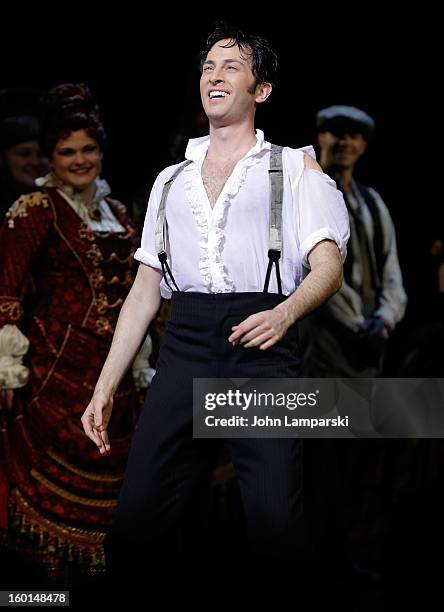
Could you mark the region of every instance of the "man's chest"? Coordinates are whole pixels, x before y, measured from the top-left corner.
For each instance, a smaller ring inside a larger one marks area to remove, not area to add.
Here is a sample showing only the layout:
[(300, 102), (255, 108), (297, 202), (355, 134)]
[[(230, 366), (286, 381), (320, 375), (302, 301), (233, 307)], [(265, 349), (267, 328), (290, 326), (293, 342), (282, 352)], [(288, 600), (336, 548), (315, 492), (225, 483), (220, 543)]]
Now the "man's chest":
[(225, 163), (219, 162), (216, 163), (205, 160), (205, 161), (202, 167), (202, 178), (209, 201), (213, 208), (227, 181), (231, 175), (237, 162), (230, 161)]

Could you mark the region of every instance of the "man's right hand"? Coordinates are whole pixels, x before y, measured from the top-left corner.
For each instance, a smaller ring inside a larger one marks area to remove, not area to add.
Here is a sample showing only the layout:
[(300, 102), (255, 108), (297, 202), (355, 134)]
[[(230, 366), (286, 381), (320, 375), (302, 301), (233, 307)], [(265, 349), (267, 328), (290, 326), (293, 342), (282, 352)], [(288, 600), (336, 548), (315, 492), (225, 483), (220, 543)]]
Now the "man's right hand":
[(128, 368), (132, 364), (141, 345), (147, 333), (148, 327), (158, 311), (161, 302), (160, 287), (162, 272), (142, 263), (138, 269), (136, 278), (126, 299), (121, 309), (112, 342), (111, 347), (95, 388), (94, 394), (81, 419), (85, 433), (96, 445), (103, 456), (110, 451), (110, 443), (106, 429), (110, 418), (113, 404), (113, 395)]
[(96, 390), (81, 419), (84, 430), (86, 434), (97, 446), (102, 456), (110, 453), (110, 442), (108, 437), (107, 428), (111, 415), (113, 403), (113, 397), (108, 395), (102, 391)]

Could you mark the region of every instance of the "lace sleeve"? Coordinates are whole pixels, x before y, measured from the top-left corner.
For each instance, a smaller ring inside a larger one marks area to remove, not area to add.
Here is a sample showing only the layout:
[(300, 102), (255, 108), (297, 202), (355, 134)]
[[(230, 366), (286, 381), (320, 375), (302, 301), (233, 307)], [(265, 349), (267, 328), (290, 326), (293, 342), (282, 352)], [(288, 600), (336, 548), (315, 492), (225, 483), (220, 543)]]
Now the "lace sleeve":
[(29, 377), (29, 369), (22, 364), (22, 360), (29, 347), (29, 341), (15, 325), (7, 324), (0, 328), (0, 388), (6, 388), (13, 389), (22, 387), (27, 384)]

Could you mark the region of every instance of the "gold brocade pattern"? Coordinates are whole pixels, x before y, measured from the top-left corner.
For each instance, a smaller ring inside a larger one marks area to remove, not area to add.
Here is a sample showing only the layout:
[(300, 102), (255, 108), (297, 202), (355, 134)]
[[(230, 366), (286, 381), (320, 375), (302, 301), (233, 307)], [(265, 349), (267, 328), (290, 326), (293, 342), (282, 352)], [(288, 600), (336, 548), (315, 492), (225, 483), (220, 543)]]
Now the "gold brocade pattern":
[(100, 263), (103, 259), (102, 255), (96, 244), (92, 244), (91, 249), (89, 249), (86, 253), (87, 258), (91, 260), (93, 266), (99, 266)]
[(102, 542), (105, 535), (105, 532), (76, 528), (59, 522), (55, 523), (44, 517), (36, 510), (35, 510), (23, 496), (17, 488), (11, 490), (11, 497), (17, 505), (19, 510), (27, 514), (31, 522), (33, 518), (38, 519), (40, 523), (49, 529), (55, 535), (69, 536), (72, 539), (85, 543), (90, 543), (93, 541), (98, 544)]
[(45, 340), (47, 345), (51, 351), (53, 355), (57, 358), (59, 357), (59, 352), (53, 344), (49, 340), (43, 323), (38, 317), (34, 316), (33, 319), (37, 325), (42, 335)]
[(96, 327), (98, 335), (104, 335), (111, 334), (115, 331), (109, 321), (105, 318), (101, 317), (102, 318), (98, 318), (95, 322)]
[(63, 498), (76, 503), (88, 506), (94, 507), (109, 508), (117, 506), (117, 499), (112, 499), (104, 500), (82, 497), (71, 493), (54, 484), (36, 470), (32, 468), (31, 472), (31, 476), (36, 480), (45, 486), (54, 493)]
[(20, 547), (22, 554), (26, 552), (37, 561), (43, 564), (50, 571), (57, 568), (65, 569), (69, 566), (83, 567), (87, 571), (104, 571), (105, 561), (103, 547), (104, 532), (77, 528), (60, 522), (55, 523), (44, 516), (31, 505), (18, 489), (14, 488), (11, 492), (10, 501), (10, 515), (11, 519), (10, 528), (7, 536), (4, 540), (4, 544), (15, 550)]
[(94, 234), (85, 223), (81, 223), (79, 229), (78, 234), (80, 239), (85, 239), (91, 242), (94, 241), (95, 237)]
[(7, 224), (9, 228), (13, 229), (15, 225), (15, 219), (18, 217), (27, 217), (27, 213), (28, 209), (37, 206), (41, 206), (44, 208), (49, 208), (49, 201), (46, 194), (39, 192), (32, 192), (34, 193), (22, 195), (10, 208), (6, 214)]
[[(0, 314), (5, 315), (13, 322), (18, 321), (21, 319), (23, 312), (21, 302), (18, 298), (10, 296), (0, 296)], [(3, 302), (2, 300), (8, 300)]]
[(90, 472), (77, 468), (63, 459), (57, 454), (52, 450), (47, 451), (48, 456), (61, 465), (73, 473), (93, 481), (106, 482), (121, 482), (123, 479), (123, 474), (103, 474), (92, 472)]

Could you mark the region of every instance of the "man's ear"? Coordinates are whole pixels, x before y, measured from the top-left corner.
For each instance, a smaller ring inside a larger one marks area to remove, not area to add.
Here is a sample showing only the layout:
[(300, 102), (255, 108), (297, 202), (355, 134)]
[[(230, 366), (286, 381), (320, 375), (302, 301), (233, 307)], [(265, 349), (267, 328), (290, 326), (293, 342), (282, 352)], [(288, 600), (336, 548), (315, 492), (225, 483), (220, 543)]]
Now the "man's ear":
[(256, 86), (255, 97), (255, 102), (260, 104), (261, 103), (265, 102), (271, 94), (272, 90), (272, 86), (271, 83), (261, 83)]

